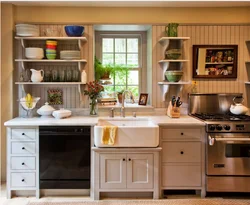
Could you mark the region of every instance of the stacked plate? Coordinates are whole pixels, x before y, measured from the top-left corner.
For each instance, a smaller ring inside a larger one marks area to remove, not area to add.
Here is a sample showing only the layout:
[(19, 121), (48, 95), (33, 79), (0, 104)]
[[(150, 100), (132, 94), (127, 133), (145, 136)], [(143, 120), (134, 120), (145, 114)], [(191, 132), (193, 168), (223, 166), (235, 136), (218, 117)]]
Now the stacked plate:
[(17, 24), (16, 27), (16, 35), (19, 36), (39, 36), (40, 30), (39, 32), (39, 27), (35, 25), (25, 24)]
[(56, 58), (56, 51), (57, 45), (57, 41), (51, 40), (47, 40), (46, 43), (46, 55), (47, 59), (48, 59), (52, 60)]
[(65, 51), (61, 51), (60, 54), (60, 59), (68, 60), (79, 59), (80, 59), (80, 51), (74, 50), (63, 50)]
[(42, 59), (44, 56), (44, 52), (42, 48), (30, 47), (26, 48), (25, 49), (25, 57), (29, 59)]

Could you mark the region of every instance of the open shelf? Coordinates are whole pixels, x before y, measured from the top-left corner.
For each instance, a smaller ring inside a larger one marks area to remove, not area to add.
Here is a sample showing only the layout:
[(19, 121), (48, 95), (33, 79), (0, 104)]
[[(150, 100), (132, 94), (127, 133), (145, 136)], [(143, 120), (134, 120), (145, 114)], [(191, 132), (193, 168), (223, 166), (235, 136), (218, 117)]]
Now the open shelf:
[(245, 84), (250, 85), (250, 82), (245, 82)]
[(163, 37), (159, 39), (159, 42), (162, 42), (166, 40), (188, 40), (191, 38), (189, 37)]
[(87, 41), (87, 38), (85, 37), (22, 37), (16, 36), (15, 39), (24, 40), (78, 40)]
[(226, 64), (233, 64), (233, 62), (213, 62), (215, 63), (209, 62), (211, 63), (208, 62), (204, 64), (209, 65), (213, 65)]
[(172, 62), (189, 62), (189, 60), (180, 59), (174, 60), (170, 59), (166, 59), (164, 60), (160, 60), (159, 63), (163, 63)]
[(15, 82), (15, 84), (22, 85), (31, 85), (29, 84), (36, 85), (61, 85), (59, 84), (64, 85), (83, 85), (86, 83), (78, 82), (37, 82), (39, 83), (31, 82)]
[(182, 85), (191, 84), (191, 82), (187, 81), (189, 82), (184, 81), (182, 82), (178, 81), (180, 82), (169, 82), (165, 81), (167, 82), (164, 81), (162, 82), (158, 82), (158, 85)]
[(247, 61), (244, 63), (249, 64), (250, 64), (250, 61)]
[(46, 59), (15, 59), (16, 62), (47, 62), (51, 63), (62, 62), (81, 62), (86, 63), (87, 61), (86, 59), (72, 60), (68, 60), (56, 59), (52, 60)]

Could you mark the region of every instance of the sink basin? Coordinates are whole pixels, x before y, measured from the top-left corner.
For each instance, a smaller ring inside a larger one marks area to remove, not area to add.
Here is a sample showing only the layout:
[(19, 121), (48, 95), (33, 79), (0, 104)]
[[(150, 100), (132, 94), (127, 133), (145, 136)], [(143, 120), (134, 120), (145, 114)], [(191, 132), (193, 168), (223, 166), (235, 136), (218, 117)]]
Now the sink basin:
[[(107, 119), (99, 119), (98, 123), (94, 128), (94, 143), (96, 147), (157, 147), (159, 144), (159, 126), (154, 124), (154, 123), (147, 118), (111, 118)], [(117, 133), (114, 145), (105, 145), (101, 143), (102, 135), (104, 126), (117, 126)]]

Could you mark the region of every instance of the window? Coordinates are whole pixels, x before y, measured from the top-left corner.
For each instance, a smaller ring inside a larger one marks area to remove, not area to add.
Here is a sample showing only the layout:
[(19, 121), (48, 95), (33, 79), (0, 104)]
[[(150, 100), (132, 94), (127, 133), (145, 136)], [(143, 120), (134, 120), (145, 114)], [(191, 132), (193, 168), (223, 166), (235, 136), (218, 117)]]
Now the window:
[(126, 75), (118, 75), (112, 76), (111, 80), (112, 84), (108, 85), (105, 85), (105, 93), (112, 94), (119, 91), (124, 90), (129, 90), (134, 94), (135, 99), (139, 99), (140, 87), (140, 77), (142, 70), (142, 65), (141, 52), (142, 48), (141, 38), (141, 34), (121, 34), (123, 33), (115, 34), (107, 34), (109, 33), (101, 34), (98, 35), (99, 39), (99, 43), (97, 43), (99, 48), (96, 47), (96, 52), (97, 56), (101, 61), (103, 65), (110, 64), (117, 64), (124, 65), (130, 68)]

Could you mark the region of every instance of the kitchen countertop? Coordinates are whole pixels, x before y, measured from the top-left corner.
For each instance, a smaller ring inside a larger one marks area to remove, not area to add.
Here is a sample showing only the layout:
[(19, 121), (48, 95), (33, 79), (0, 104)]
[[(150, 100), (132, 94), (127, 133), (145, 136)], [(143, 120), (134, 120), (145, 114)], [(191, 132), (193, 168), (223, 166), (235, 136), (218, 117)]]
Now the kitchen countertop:
[[(20, 117), (12, 119), (4, 123), (5, 126), (56, 126), (67, 125), (78, 126), (82, 126), (86, 125), (93, 126), (97, 124), (99, 119), (108, 119), (108, 117), (102, 116), (98, 117), (82, 116), (71, 116), (71, 117), (63, 119), (56, 119), (53, 117), (48, 117), (46, 118), (42, 117), (26, 118), (22, 118)], [(191, 126), (189, 125), (196, 126), (205, 126), (204, 122), (194, 118), (187, 115), (183, 115), (182, 114), (180, 118), (171, 118), (165, 115), (161, 116), (139, 116), (136, 118), (147, 118), (152, 120), (152, 121), (160, 126), (168, 126), (166, 125), (177, 126)], [(114, 118), (109, 118), (112, 119), (118, 119), (121, 117), (116, 117)], [(125, 118), (131, 119), (131, 117), (127, 117)]]

